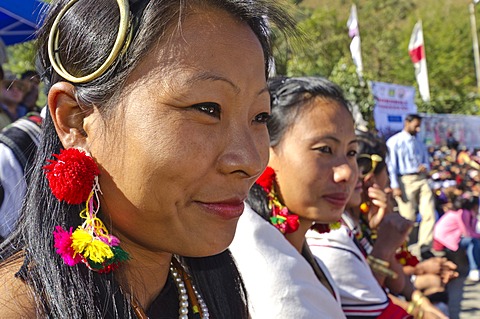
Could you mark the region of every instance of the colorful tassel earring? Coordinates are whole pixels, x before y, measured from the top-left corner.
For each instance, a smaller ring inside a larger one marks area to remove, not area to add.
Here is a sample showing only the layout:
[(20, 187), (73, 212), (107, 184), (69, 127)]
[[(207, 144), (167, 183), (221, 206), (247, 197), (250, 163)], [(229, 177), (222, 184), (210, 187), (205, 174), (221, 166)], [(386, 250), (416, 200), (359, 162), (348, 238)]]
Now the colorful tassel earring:
[(98, 181), (99, 170), (94, 160), (83, 151), (73, 148), (65, 150), (61, 150), (59, 154), (52, 154), (57, 160), (47, 160), (50, 164), (43, 167), (53, 194), (59, 201), (64, 201), (69, 204), (76, 205), (86, 202), (85, 208), (80, 213), (80, 217), (85, 220), (74, 232), (72, 226), (68, 231), (57, 225), (54, 231), (54, 247), (67, 265), (72, 266), (82, 262), (90, 269), (102, 273), (108, 273), (118, 268), (121, 263), (129, 259), (128, 253), (119, 246), (120, 240), (109, 233), (101, 220), (97, 217), (100, 207), (98, 193), (101, 193)]
[(295, 232), (299, 226), (298, 216), (290, 212), (287, 207), (280, 202), (274, 188), (274, 183), (276, 179), (276, 175), (274, 170), (270, 167), (267, 167), (261, 176), (257, 179), (256, 184), (260, 185), (267, 194), (268, 200), (269, 201), (268, 205), (271, 212), (270, 222), (274, 226), (284, 234), (291, 233)]

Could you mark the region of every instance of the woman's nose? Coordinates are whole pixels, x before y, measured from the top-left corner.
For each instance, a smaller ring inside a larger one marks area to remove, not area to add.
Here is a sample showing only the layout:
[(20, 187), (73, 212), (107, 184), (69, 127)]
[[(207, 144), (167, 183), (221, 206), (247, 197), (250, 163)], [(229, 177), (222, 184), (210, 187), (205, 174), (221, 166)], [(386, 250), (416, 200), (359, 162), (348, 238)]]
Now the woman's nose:
[(263, 132), (259, 130), (245, 128), (240, 130), (235, 130), (225, 147), (218, 160), (218, 163), (220, 171), (225, 174), (236, 174), (247, 177), (257, 177), (262, 173), (268, 163), (269, 151), (269, 141), (267, 131)]
[(356, 167), (352, 167), (352, 165), (347, 162), (344, 162), (334, 167), (334, 180), (336, 183), (345, 182), (351, 180), (352, 180), (353, 177), (358, 176), (357, 172)]

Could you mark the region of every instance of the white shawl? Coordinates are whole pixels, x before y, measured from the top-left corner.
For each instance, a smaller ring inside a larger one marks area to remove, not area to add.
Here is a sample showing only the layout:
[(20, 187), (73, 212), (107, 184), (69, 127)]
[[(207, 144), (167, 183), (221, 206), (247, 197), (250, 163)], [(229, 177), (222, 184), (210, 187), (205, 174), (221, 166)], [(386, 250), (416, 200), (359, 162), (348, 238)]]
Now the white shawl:
[[(325, 287), (319, 281), (312, 268), (305, 259), (286, 239), (281, 232), (259, 216), (247, 205), (239, 221), (234, 239), (230, 249), (234, 257), (247, 289), (249, 305), (252, 319), (330, 319), (345, 318), (341, 308), (340, 301), (335, 299)], [(317, 261), (329, 280), (338, 297), (338, 291), (325, 266), (317, 258)]]

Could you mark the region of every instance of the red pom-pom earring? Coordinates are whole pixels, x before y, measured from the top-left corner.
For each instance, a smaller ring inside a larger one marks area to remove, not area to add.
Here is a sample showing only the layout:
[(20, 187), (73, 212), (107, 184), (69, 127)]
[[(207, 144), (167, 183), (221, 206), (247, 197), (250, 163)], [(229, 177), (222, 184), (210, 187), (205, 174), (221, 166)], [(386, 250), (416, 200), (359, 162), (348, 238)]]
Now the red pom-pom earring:
[(86, 201), (94, 185), (95, 177), (99, 175), (99, 170), (93, 159), (84, 152), (74, 148), (65, 150), (61, 150), (59, 154), (52, 154), (57, 160), (48, 160), (49, 165), (44, 166), (46, 176), (53, 194), (59, 201), (64, 201), (69, 204), (76, 205)]
[(271, 212), (270, 220), (271, 224), (279, 230), (284, 234), (292, 233), (296, 231), (299, 227), (299, 223), (298, 216), (290, 212), (287, 207), (280, 202), (274, 188), (274, 183), (276, 180), (276, 176), (275, 171), (271, 167), (267, 167), (260, 177), (259, 177), (255, 183), (261, 186), (266, 193), (269, 201), (268, 205)]
[(83, 151), (74, 148), (65, 150), (61, 150), (60, 154), (52, 154), (57, 160), (48, 160), (49, 165), (44, 166), (45, 173), (54, 196), (60, 201), (64, 201), (75, 206), (85, 202), (85, 208), (80, 213), (80, 217), (85, 220), (74, 232), (71, 226), (68, 232), (60, 226), (56, 226), (54, 232), (54, 247), (67, 265), (72, 266), (82, 262), (90, 269), (102, 273), (107, 273), (119, 267), (121, 263), (129, 259), (128, 254), (119, 246), (120, 240), (109, 233), (101, 220), (97, 217), (100, 207), (100, 203), (98, 195), (101, 191), (98, 181), (99, 170), (94, 160)]

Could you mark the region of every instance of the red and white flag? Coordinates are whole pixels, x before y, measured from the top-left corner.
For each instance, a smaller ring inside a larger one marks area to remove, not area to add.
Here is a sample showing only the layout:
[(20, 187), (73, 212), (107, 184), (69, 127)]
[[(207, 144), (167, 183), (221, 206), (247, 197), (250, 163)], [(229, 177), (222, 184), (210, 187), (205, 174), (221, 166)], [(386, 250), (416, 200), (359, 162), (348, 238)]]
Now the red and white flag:
[(419, 87), (419, 91), (423, 101), (427, 102), (430, 101), (430, 97), (428, 75), (423, 35), (422, 24), (419, 20), (415, 25), (412, 33), (408, 47), (409, 53), (415, 69), (415, 74), (417, 82)]
[(360, 79), (362, 79), (363, 69), (362, 59), (361, 54), (361, 44), (359, 31), (357, 13), (356, 6), (354, 3), (351, 8), (351, 12), (347, 22), (347, 26), (349, 30), (349, 35), (352, 39), (350, 46), (351, 55), (354, 63), (356, 67), (357, 73)]

